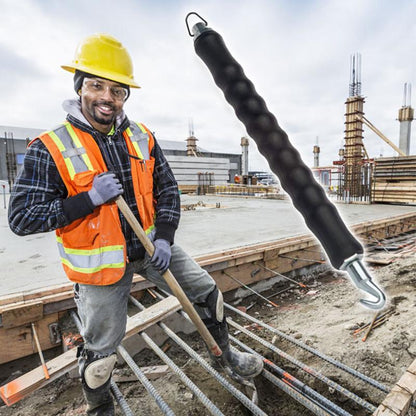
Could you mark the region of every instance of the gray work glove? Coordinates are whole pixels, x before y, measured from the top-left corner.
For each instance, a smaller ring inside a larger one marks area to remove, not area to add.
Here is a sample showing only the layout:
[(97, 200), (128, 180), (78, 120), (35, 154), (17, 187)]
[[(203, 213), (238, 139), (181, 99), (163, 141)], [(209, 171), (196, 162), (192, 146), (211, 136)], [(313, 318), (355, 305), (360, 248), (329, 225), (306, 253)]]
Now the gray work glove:
[(87, 192), (94, 206), (96, 207), (114, 199), (123, 193), (123, 189), (122, 186), (114, 173), (110, 172), (104, 172), (94, 177), (93, 182), (92, 188)]
[(157, 239), (153, 242), (155, 250), (151, 259), (150, 260), (151, 264), (163, 274), (168, 268), (170, 263), (171, 255), (171, 248), (170, 244), (167, 240), (161, 239)]

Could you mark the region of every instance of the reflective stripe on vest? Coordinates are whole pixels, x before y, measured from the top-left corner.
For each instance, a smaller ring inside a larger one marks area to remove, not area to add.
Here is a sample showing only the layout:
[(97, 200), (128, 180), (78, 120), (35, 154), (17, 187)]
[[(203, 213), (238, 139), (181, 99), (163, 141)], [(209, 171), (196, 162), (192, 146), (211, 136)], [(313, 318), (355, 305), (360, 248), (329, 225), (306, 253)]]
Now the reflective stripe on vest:
[(127, 133), (130, 138), (134, 148), (137, 154), (140, 159), (148, 160), (150, 156), (148, 146), (149, 138), (148, 134), (146, 130), (140, 122), (135, 124), (131, 123), (129, 128), (126, 129)]
[(82, 273), (93, 273), (108, 268), (120, 268), (124, 267), (124, 248), (122, 245), (108, 246), (96, 249), (87, 250), (85, 249), (72, 249), (63, 247), (62, 237), (57, 237), (58, 247), (62, 263), (64, 264), (72, 270)]
[(69, 122), (65, 122), (63, 125), (54, 131), (48, 132), (48, 134), (54, 141), (61, 152), (68, 170), (69, 174), (72, 180), (77, 173), (93, 169), (91, 162), (87, 154), (85, 149), (80, 142), (77, 136)]

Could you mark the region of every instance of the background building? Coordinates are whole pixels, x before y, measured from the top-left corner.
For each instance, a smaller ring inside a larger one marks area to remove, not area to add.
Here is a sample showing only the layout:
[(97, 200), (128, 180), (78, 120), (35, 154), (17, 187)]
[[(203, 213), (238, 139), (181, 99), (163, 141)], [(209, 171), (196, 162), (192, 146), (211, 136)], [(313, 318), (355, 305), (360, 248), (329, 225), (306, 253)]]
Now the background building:
[[(174, 173), (179, 186), (189, 186), (196, 187), (203, 184), (220, 185), (233, 182), (234, 176), (241, 173), (242, 163), (242, 154), (236, 154), (211, 152), (198, 146), (196, 137), (192, 135), (187, 139), (176, 141), (157, 139)], [(22, 165), (27, 145), (31, 139), (35, 138), (45, 130), (10, 126), (0, 126), (0, 180), (2, 185), (6, 185), (7, 189), (13, 183), (18, 172)]]
[(2, 186), (6, 185), (7, 189), (13, 183), (15, 178), (23, 163), (23, 160), (27, 145), (31, 139), (36, 137), (45, 130), (20, 127), (0, 126), (0, 179)]

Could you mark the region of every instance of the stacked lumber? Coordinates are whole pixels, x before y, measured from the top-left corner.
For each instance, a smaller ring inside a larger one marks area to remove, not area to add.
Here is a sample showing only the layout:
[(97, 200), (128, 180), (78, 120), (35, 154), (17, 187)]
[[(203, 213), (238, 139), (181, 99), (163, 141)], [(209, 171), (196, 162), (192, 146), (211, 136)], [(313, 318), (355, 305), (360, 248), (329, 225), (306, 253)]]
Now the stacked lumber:
[(398, 157), (388, 157), (375, 159), (373, 174), (372, 201), (378, 203), (416, 203), (416, 156), (402, 156)]
[(275, 186), (257, 185), (226, 184), (222, 185), (212, 185), (208, 186), (208, 194), (219, 194), (228, 195), (259, 196), (265, 196), (273, 194), (277, 194), (279, 192), (279, 188)]
[(195, 184), (191, 185), (187, 184), (178, 184), (179, 192), (180, 190), (181, 194), (185, 194), (196, 193), (197, 189), (198, 186)]

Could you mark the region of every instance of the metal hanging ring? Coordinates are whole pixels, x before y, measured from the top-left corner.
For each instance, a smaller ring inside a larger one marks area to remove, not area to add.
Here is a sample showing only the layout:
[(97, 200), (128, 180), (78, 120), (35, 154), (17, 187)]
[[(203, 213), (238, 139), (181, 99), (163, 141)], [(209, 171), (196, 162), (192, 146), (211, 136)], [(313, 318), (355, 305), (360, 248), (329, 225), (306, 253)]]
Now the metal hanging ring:
[(199, 17), (205, 24), (206, 26), (208, 25), (207, 21), (198, 14), (199, 13), (193, 12), (191, 12), (187, 14), (185, 20), (188, 32), (191, 37), (195, 37), (194, 36), (191, 32), (190, 28), (189, 27), (188, 19), (190, 15), (195, 15)]

